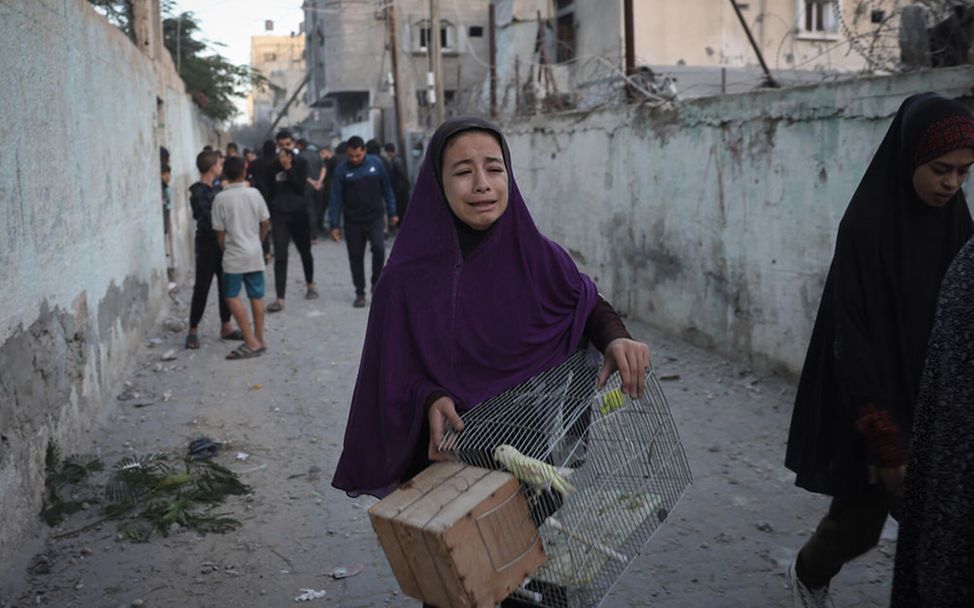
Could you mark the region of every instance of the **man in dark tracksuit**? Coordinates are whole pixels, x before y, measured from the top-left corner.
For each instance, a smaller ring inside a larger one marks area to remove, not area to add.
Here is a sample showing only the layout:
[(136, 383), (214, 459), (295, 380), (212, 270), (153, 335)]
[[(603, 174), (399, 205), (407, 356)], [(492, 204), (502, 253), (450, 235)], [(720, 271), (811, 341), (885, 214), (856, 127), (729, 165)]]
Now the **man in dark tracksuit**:
[(306, 299), (314, 299), (318, 297), (313, 278), (313, 260), (311, 252), (309, 214), (306, 194), (308, 171), (308, 163), (294, 151), (294, 138), (288, 130), (282, 130), (275, 137), (279, 148), (278, 157), (270, 166), (266, 178), (272, 192), (271, 202), (269, 206), (275, 261), (275, 283), (277, 300), (266, 308), (267, 312), (278, 312), (284, 309), (286, 287), (289, 244), (292, 238), (300, 255), (307, 286)]
[(359, 136), (353, 136), (348, 140), (346, 154), (347, 160), (338, 166), (333, 179), (329, 215), (332, 238), (337, 241), (341, 235), (341, 218), (345, 223), (345, 235), (356, 298), (353, 306), (362, 307), (366, 306), (364, 262), (365, 244), (369, 242), (372, 253), (372, 269), (371, 284), (373, 289), (379, 278), (384, 262), (384, 213), (388, 212), (390, 226), (395, 226), (398, 222), (395, 205), (396, 201), (384, 163), (378, 156), (367, 155), (364, 142)]

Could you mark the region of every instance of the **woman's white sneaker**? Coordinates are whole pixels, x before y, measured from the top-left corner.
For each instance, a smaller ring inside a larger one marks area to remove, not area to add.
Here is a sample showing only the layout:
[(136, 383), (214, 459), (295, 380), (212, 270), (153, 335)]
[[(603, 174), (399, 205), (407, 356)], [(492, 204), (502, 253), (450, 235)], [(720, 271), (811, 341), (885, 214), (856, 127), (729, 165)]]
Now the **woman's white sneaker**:
[(797, 561), (790, 564), (787, 570), (787, 578), (792, 591), (793, 600), (795, 608), (834, 608), (834, 605), (829, 594), (829, 589), (828, 585), (816, 588), (806, 586), (798, 577), (796, 571), (796, 565)]

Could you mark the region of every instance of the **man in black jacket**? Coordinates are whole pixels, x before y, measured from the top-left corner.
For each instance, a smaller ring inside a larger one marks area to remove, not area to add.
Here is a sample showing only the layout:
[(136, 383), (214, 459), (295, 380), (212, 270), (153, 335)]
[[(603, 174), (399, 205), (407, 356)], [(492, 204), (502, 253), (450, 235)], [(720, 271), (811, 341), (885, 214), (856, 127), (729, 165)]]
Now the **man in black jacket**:
[(213, 201), (220, 188), (214, 186), (214, 181), (222, 172), (222, 162), (217, 153), (211, 150), (202, 152), (197, 156), (196, 163), (201, 179), (190, 187), (190, 204), (196, 224), (195, 243), (195, 279), (191, 305), (189, 328), (185, 343), (186, 348), (197, 350), (200, 346), (198, 334), (198, 327), (204, 313), (207, 298), (213, 279), (216, 279), (219, 297), (218, 301), (221, 324), (221, 337), (225, 339), (240, 339), (242, 336), (232, 328), (230, 321), (231, 315), (223, 294), (222, 253), (217, 242), (215, 233), (212, 228), (211, 217)]
[(318, 298), (313, 276), (313, 261), (311, 250), (309, 213), (306, 194), (308, 165), (294, 150), (294, 139), (290, 131), (280, 130), (276, 136), (279, 157), (269, 166), (266, 181), (272, 194), (269, 205), (275, 261), (275, 283), (277, 299), (266, 308), (269, 313), (284, 310), (289, 246), (292, 238), (301, 257), (307, 288), (306, 299)]

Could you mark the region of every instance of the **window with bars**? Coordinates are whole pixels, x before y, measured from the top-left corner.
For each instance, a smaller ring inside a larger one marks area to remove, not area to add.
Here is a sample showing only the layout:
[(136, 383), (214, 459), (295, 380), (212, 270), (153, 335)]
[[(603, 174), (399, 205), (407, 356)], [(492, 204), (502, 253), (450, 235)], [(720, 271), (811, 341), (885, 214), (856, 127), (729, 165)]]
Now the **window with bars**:
[(558, 63), (569, 61), (575, 58), (575, 48), (576, 44), (575, 35), (575, 23), (574, 0), (557, 0), (556, 7), (556, 32), (555, 30), (557, 44), (555, 61)]
[[(413, 36), (414, 50), (418, 52), (427, 52), (431, 39), (431, 31), (428, 20), (416, 24), (413, 28)], [(456, 33), (453, 25), (447, 22), (441, 22), (440, 33), (440, 42), (441, 50), (448, 52), (454, 50)]]
[(799, 0), (799, 21), (802, 32), (808, 34), (829, 35), (838, 34), (838, 23), (835, 12), (840, 9), (838, 0)]

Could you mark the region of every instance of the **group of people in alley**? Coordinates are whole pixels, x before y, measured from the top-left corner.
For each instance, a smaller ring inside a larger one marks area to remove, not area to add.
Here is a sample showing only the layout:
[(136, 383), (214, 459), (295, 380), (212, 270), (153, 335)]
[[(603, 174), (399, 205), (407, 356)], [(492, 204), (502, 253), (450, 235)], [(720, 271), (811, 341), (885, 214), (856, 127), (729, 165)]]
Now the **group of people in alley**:
[[(561, 246), (544, 236), (535, 224), (514, 178), (516, 166), (500, 127), (479, 117), (454, 117), (432, 134), (407, 207), (398, 194), (387, 163), (356, 137), (344, 143), (341, 162), (323, 151), (317, 165), (294, 152), (292, 135), (284, 130), (250, 164), (203, 151), (198, 158), (201, 181), (193, 186), (193, 208), (197, 223), (197, 271), (187, 348), (199, 348), (198, 327), (212, 277), (220, 281), (221, 338), (244, 340), (230, 358), (258, 357), (265, 349), (262, 332), (263, 262), (260, 240), (271, 224), (277, 298), (266, 310), (284, 310), (288, 246), (292, 239), (303, 261), (308, 298), (317, 297), (310, 249), (313, 232), (346, 239), (357, 307), (366, 305), (364, 245), (372, 247), (371, 308), (343, 446), (332, 484), (349, 495), (385, 497), (432, 463), (450, 457), (439, 449), (448, 428), (463, 432), (463, 414), (489, 398), (563, 362), (580, 349), (597, 348), (604, 356), (597, 382), (600, 387), (617, 371), (626, 396), (642, 396), (650, 346), (631, 336), (619, 314)], [(844, 564), (876, 546), (888, 515), (900, 522), (891, 605), (897, 607), (974, 607), (974, 293), (974, 225), (962, 187), (974, 162), (974, 116), (964, 104), (930, 92), (905, 98), (843, 214), (798, 388), (784, 461), (802, 489), (832, 497), (828, 510), (787, 571), (795, 607), (831, 607), (830, 585)], [(244, 305), (233, 302), (243, 285), (253, 304), (254, 324), (249, 330)], [(384, 232), (398, 229), (388, 260), (384, 259)], [(326, 206), (315, 208), (314, 192), (327, 191)]]
[[(366, 243), (373, 253), (371, 285), (374, 290), (385, 261), (385, 240), (388, 229), (397, 227), (400, 214), (406, 212), (408, 185), (405, 168), (392, 143), (385, 146), (385, 156), (380, 156), (377, 142), (366, 143), (356, 135), (336, 147), (336, 154), (327, 146), (314, 151), (305, 139), (296, 140), (289, 130), (280, 130), (273, 141), (265, 141), (259, 155), (246, 148), (241, 156), (235, 143), (228, 144), (226, 156), (207, 145), (195, 160), (200, 179), (190, 187), (190, 203), (196, 224), (195, 243), (195, 277), (186, 348), (200, 349), (199, 328), (214, 277), (218, 288), (221, 339), (242, 342), (226, 356), (231, 360), (257, 357), (268, 350), (263, 331), (265, 314), (285, 311), (289, 251), (292, 241), (301, 261), (306, 286), (305, 299), (318, 299), (311, 246), (325, 233), (338, 242), (344, 233), (355, 291), (354, 308), (366, 307), (364, 261)], [(264, 267), (273, 257), (276, 299), (264, 307)], [(238, 298), (244, 287), (253, 314), (253, 326)], [(326, 208), (330, 228), (325, 227)]]

